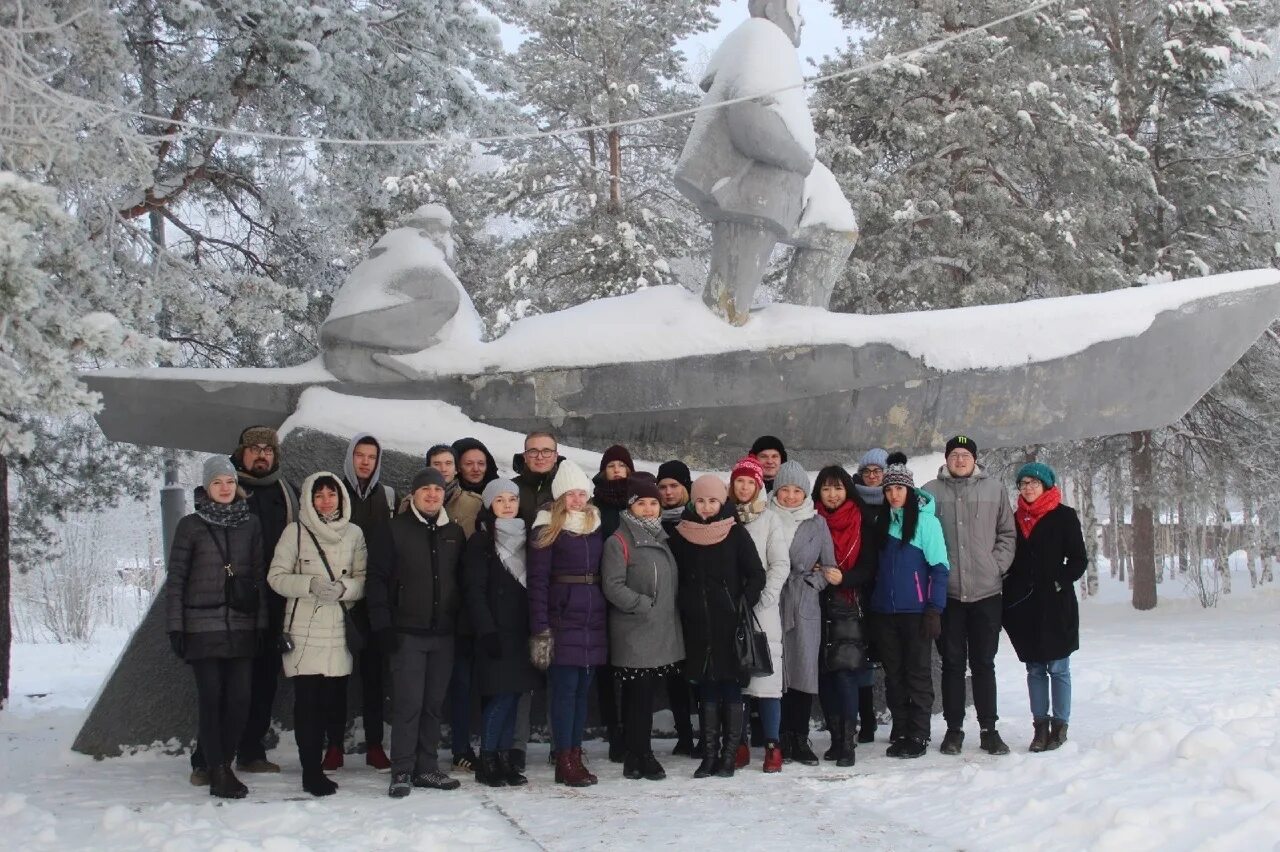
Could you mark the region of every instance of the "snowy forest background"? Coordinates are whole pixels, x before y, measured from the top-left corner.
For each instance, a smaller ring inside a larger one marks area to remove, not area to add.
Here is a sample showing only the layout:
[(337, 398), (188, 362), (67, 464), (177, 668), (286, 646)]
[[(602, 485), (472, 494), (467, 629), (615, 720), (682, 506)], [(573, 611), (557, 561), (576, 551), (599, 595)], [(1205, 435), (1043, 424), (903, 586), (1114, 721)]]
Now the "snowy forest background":
[[(656, 115), (698, 104), (697, 76), (708, 55), (687, 48), (718, 25), (746, 18), (746, 3), (627, 0), (218, 0), (12, 0), (0, 6), (0, 496), (0, 598), (12, 579), (19, 631), (82, 642), (99, 622), (131, 614), (161, 580), (158, 518), (151, 503), (165, 459), (160, 451), (107, 443), (91, 419), (97, 400), (75, 379), (79, 370), (115, 365), (284, 366), (317, 354), (316, 330), (345, 274), (402, 214), (433, 200), (456, 216), (457, 271), (495, 337), (516, 319), (658, 284), (702, 285), (709, 233), (669, 182), (690, 118), (522, 143), (476, 144), (456, 140), (521, 131), (564, 129)], [(809, 93), (821, 151), (857, 211), (863, 235), (833, 300), (833, 309), (871, 314), (977, 305), (1107, 290), (1276, 264), (1280, 248), (1279, 5), (1272, 0), (1069, 0), (950, 46), (944, 53), (819, 85)], [(1183, 420), (1156, 431), (985, 455), (997, 476), (1028, 457), (1047, 460), (1063, 473), (1106, 568), (1130, 584), (1135, 608), (1154, 608), (1160, 582), (1190, 583), (1205, 606), (1230, 589), (1229, 554), (1242, 550), (1252, 583), (1268, 581), (1280, 536), (1280, 326), (1274, 326)], [(834, 72), (966, 30), (1029, 5), (1026, 0), (811, 0), (803, 6), (838, 48), (809, 73)], [(271, 140), (271, 134), (319, 139), (450, 139), (448, 146), (366, 146)], [(0, 622), (0, 705), (6, 696), (10, 619)]]

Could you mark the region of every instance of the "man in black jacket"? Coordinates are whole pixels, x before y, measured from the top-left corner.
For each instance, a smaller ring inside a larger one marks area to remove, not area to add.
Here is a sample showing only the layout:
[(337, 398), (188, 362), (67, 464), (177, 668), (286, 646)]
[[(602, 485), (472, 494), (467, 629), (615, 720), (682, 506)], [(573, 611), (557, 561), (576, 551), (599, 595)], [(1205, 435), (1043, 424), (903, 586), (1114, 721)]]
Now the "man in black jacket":
[(550, 432), (536, 431), (526, 435), (523, 453), (513, 457), (513, 467), (517, 475), (513, 478), (520, 491), (520, 505), (519, 516), (531, 528), (539, 510), (552, 501), (551, 486), (563, 457), (558, 454), (558, 442)]
[[(242, 431), (237, 447), (230, 458), (237, 471), (239, 486), (246, 492), (249, 510), (260, 519), (265, 563), (270, 566), (275, 548), (286, 526), (298, 516), (298, 495), (296, 489), (285, 480), (280, 469), (280, 446), (276, 430), (265, 426), (251, 426)], [(259, 654), (254, 658), (249, 711), (237, 751), (236, 771), (252, 773), (279, 773), (280, 766), (266, 759), (264, 739), (271, 727), (272, 710), (281, 668), (281, 660), (275, 637), (279, 636), (283, 622), (284, 599), (264, 584), (261, 592), (266, 595), (268, 628), (260, 643)], [(198, 745), (192, 756), (191, 784), (200, 785), (208, 783), (207, 769), (202, 750)]]
[(461, 604), (460, 565), (466, 541), (461, 527), (449, 520), (444, 504), (445, 482), (439, 471), (427, 467), (412, 479), (410, 510), (394, 517), (370, 547), (370, 570), (366, 588), (371, 625), (383, 650), (390, 655), (393, 689), (391, 747), (392, 780), (388, 794), (396, 799), (408, 795), (412, 786), (446, 790), (456, 789), (460, 783), (439, 770), (438, 754), (444, 701), (451, 673), (456, 619)]

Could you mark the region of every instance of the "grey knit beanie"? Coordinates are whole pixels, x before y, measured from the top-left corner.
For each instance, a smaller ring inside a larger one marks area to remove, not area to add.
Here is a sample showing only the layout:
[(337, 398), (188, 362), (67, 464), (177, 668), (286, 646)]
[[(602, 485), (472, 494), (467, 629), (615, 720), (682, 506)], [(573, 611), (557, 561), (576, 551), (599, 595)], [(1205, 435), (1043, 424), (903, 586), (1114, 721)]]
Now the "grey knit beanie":
[(234, 465), (228, 456), (216, 455), (208, 457), (203, 464), (202, 479), (203, 487), (208, 490), (213, 479), (222, 475), (228, 475), (236, 479), (237, 473)]
[(873, 448), (865, 453), (858, 462), (858, 472), (870, 466), (876, 466), (881, 468), (882, 470), (887, 467), (888, 452), (884, 449), (880, 448)]
[(512, 494), (519, 498), (519, 489), (516, 483), (509, 479), (501, 478), (493, 480), (486, 485), (482, 493), (482, 500), (485, 508), (492, 508), (492, 504), (495, 498), (501, 494)]
[(794, 486), (799, 488), (807, 495), (811, 489), (809, 477), (802, 464), (794, 460), (788, 461), (781, 465), (774, 479), (773, 490), (775, 495), (779, 489), (786, 486)]

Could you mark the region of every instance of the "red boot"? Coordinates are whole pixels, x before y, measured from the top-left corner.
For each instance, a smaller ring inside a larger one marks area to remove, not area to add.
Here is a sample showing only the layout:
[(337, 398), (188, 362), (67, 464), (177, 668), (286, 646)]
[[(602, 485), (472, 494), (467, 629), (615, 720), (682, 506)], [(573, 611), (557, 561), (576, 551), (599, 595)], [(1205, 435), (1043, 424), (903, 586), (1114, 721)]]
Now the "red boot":
[(583, 751), (580, 746), (572, 749), (571, 754), (572, 759), (583, 773), (591, 785), (598, 784), (598, 777), (591, 773), (585, 765), (583, 758)]
[(750, 750), (747, 744), (741, 742), (737, 748), (735, 754), (735, 768), (740, 769), (748, 765), (750, 760)]
[(574, 750), (568, 750), (557, 753), (556, 762), (556, 781), (571, 787), (587, 787), (592, 783), (585, 769), (574, 758)]
[(335, 745), (330, 745), (326, 751), (322, 764), (323, 771), (334, 771), (344, 766), (344, 754), (341, 748)]
[(775, 743), (766, 743), (763, 765), (763, 771), (766, 773), (777, 773), (781, 771), (783, 763), (782, 753), (780, 747)]
[(378, 771), (385, 771), (390, 769), (390, 761), (381, 745), (371, 745), (367, 747), (366, 758), (366, 764)]

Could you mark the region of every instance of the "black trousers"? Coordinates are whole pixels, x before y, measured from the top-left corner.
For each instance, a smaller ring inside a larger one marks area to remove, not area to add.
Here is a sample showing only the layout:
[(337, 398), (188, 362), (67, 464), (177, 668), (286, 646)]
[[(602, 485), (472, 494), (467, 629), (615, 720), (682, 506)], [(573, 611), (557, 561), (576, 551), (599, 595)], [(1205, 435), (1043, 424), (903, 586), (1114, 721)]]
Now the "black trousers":
[[(362, 710), (366, 747), (383, 745), (386, 692), (386, 672), (387, 658), (380, 648), (370, 645), (354, 657), (355, 670), (359, 676), (361, 686)], [(344, 748), (345, 742), (349, 690), (344, 677), (344, 686), (330, 708), (330, 715), (326, 724), (326, 745)]]
[(689, 683), (679, 671), (666, 676), (666, 684), (669, 705), (674, 718), (674, 725), (678, 737), (691, 739), (693, 735), (693, 727), (691, 721), (691, 713), (693, 709), (693, 692)]
[(292, 677), (295, 693), (294, 711), (295, 737), (303, 773), (320, 771), (323, 756), (325, 729), (334, 705), (345, 695), (346, 677), (328, 677), (317, 675)]
[(622, 691), (623, 731), (627, 753), (634, 756), (642, 756), (651, 751), (651, 735), (653, 698), (659, 683), (662, 679), (655, 671), (622, 680), (621, 685)]
[(786, 689), (782, 697), (781, 704), (781, 719), (780, 732), (789, 732), (807, 740), (809, 734), (813, 695), (793, 689)]
[(906, 613), (890, 614), (872, 613), (868, 621), (885, 674), (886, 699), (892, 716), (892, 728), (895, 735), (912, 737), (923, 742), (929, 740), (930, 720), (934, 698), (932, 675), (932, 643), (921, 635), (922, 613)]
[(1002, 613), (1002, 595), (998, 594), (978, 601), (965, 603), (950, 597), (942, 616), (942, 632), (938, 642), (938, 649), (942, 662), (942, 689), (943, 713), (949, 729), (962, 729), (966, 713), (966, 664), (971, 674), (975, 710), (981, 730), (993, 730), (997, 721), (997, 693), (994, 662), (999, 643)]
[(598, 711), (601, 724), (612, 730), (621, 723), (625, 724), (625, 720), (620, 719), (617, 700), (617, 691), (618, 683), (612, 666), (606, 665), (595, 667), (595, 679), (597, 687)]
[(190, 665), (195, 678), (198, 700), (198, 738), (202, 760), (198, 765), (193, 754), (193, 765), (201, 768), (229, 764), (234, 757), (237, 743), (241, 735), (249, 705), (252, 664), (252, 657), (224, 659), (203, 659), (191, 661)]

